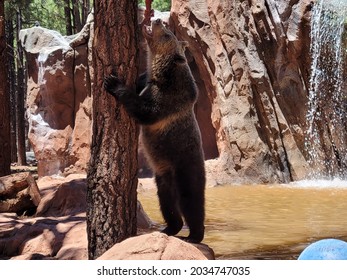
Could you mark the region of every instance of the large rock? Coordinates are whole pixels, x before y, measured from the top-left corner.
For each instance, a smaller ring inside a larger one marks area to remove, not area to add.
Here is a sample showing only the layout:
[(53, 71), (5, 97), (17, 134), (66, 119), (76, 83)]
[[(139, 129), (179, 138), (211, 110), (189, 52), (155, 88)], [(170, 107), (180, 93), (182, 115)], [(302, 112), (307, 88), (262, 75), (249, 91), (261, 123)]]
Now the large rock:
[(209, 0), (205, 1), (185, 0), (174, 0), (172, 4), (171, 16), (177, 37), (190, 43), (189, 51), (194, 60), (200, 80), (200, 93), (207, 94), (212, 106), (212, 122), (216, 132), (216, 139), (220, 157), (207, 163), (208, 174), (212, 175), (210, 184), (221, 184), (233, 182), (284, 182), (303, 178), (306, 174), (307, 163), (303, 155), (304, 147), (304, 135), (308, 76), (309, 72), (309, 34), (310, 28), (309, 19), (312, 1), (302, 0), (291, 2), (285, 0), (273, 1), (256, 0), (250, 1), (235, 1)]
[(93, 19), (89, 16), (89, 20), (81, 32), (73, 36), (64, 37), (57, 32), (40, 27), (34, 27), (20, 31), (20, 41), (24, 48), (27, 60), (28, 70), (27, 99), (27, 113), (29, 124), (29, 140), (33, 148), (38, 164), (39, 176), (61, 173), (84, 172), (90, 155), (91, 129), (91, 115), (90, 64), (88, 56), (90, 34), (93, 28)]
[[(126, 240), (120, 243), (116, 244), (110, 249), (97, 259), (102, 260), (199, 260), (214, 259), (214, 255), (211, 249), (205, 251), (210, 251), (204, 255), (198, 248), (175, 237), (170, 237), (165, 234), (156, 232), (150, 234), (146, 234), (126, 239)], [(199, 245), (208, 248), (210, 248), (206, 245)]]
[[(17, 259), (46, 259), (50, 258), (59, 259), (73, 259), (80, 260), (88, 258), (87, 249), (86, 206), (86, 196), (87, 186), (85, 175), (79, 174), (73, 174), (66, 177), (52, 177), (48, 176), (40, 178), (37, 182), (42, 198), (37, 208), (35, 217), (23, 217), (10, 213), (0, 213), (0, 259), (8, 258)], [(152, 224), (140, 204), (138, 204), (137, 216), (138, 232), (144, 232), (148, 231)]]
[(58, 178), (56, 179), (44, 177), (37, 182), (42, 195), (42, 199), (38, 207), (37, 212), (35, 217), (20, 217), (14, 214), (5, 213), (0, 215), (0, 221), (1, 225), (0, 234), (0, 258), (27, 259), (45, 259), (49, 258), (68, 259), (87, 259), (87, 247), (86, 224), (85, 207), (86, 209), (86, 186), (85, 179), (80, 175), (71, 175), (66, 178)]
[(38, 205), (39, 205), (41, 198), (40, 192), (34, 179), (29, 172), (24, 172), (20, 173), (16, 173), (8, 176), (0, 177), (0, 212), (14, 212), (18, 214), (22, 214), (26, 212), (35, 212)]

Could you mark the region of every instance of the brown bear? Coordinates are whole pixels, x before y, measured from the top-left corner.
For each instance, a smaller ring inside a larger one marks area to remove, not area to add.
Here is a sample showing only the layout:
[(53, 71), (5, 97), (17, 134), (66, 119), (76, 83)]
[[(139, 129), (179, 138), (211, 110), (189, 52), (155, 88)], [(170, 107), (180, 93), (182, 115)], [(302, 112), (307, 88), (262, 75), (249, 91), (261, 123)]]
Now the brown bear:
[(205, 172), (204, 161), (200, 131), (194, 113), (193, 108), (198, 96), (197, 88), (186, 60), (184, 53), (187, 43), (179, 41), (171, 31), (165, 27), (162, 20), (158, 19), (152, 22), (152, 27), (144, 26), (142, 32), (147, 41), (149, 48), (147, 72), (140, 76), (136, 92), (129, 89), (114, 75), (105, 78), (105, 89), (121, 103), (129, 114), (141, 125), (141, 135), (147, 158), (151, 167), (154, 171), (161, 211), (168, 226), (162, 232), (171, 235), (176, 235), (181, 229), (183, 225), (182, 215), (190, 231), (189, 236), (183, 239), (189, 242), (198, 243), (202, 241), (204, 237)]

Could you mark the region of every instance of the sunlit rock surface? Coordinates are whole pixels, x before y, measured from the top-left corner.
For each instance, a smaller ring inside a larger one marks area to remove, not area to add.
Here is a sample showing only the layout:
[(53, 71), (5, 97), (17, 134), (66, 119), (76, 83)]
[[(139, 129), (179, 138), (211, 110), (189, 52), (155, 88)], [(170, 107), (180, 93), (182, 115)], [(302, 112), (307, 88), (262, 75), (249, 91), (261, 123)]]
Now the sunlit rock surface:
[(90, 63), (88, 55), (90, 33), (92, 29), (92, 17), (81, 32), (73, 36), (64, 37), (57, 32), (40, 27), (34, 27), (20, 31), (20, 41), (24, 48), (27, 60), (28, 69), (27, 96), (27, 115), (29, 123), (29, 140), (33, 148), (38, 164), (38, 172), (40, 176), (63, 173), (83, 172), (89, 159), (91, 135), (91, 116)]
[[(0, 213), (0, 259), (47, 259), (51, 258), (58, 259), (75, 259), (80, 260), (88, 258), (87, 247), (86, 212), (87, 203), (86, 198), (87, 184), (86, 179), (84, 174), (71, 174), (66, 177), (56, 176), (49, 176), (41, 177), (37, 182), (42, 198), (37, 208), (35, 216), (27, 217), (23, 216), (19, 216), (14, 213)], [(139, 232), (145, 232), (149, 230), (152, 223), (138, 202), (137, 215), (137, 223)]]
[(210, 184), (221, 184), (233, 182), (283, 182), (303, 178), (306, 173), (306, 161), (303, 155), (304, 147), (304, 132), (306, 121), (307, 82), (309, 73), (309, 47), (310, 17), (313, 1), (306, 0), (290, 1), (232, 1), (210, 0), (204, 1), (178, 0), (173, 2), (171, 14), (176, 35), (181, 39), (189, 42), (189, 50), (197, 67), (201, 82), (199, 88), (206, 92), (212, 105), (212, 122), (216, 132), (216, 139), (219, 152), (219, 158), (207, 162), (208, 173), (212, 176)]
[(213, 250), (206, 245), (202, 244), (190, 244), (172, 236), (168, 236), (165, 234), (157, 232), (129, 238), (120, 243), (116, 244), (101, 256), (97, 259), (102, 260), (201, 260), (214, 259), (214, 255)]

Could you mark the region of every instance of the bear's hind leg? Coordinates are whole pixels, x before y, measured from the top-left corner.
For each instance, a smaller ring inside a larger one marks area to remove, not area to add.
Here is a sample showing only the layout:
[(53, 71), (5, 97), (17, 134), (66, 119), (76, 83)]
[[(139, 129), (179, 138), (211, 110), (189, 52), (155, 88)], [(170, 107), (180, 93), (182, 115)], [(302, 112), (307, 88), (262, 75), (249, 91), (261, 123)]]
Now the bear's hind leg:
[(181, 230), (183, 226), (183, 222), (179, 208), (176, 188), (175, 184), (174, 177), (171, 171), (167, 171), (167, 172), (161, 175), (156, 175), (156, 182), (158, 190), (158, 194), (160, 205), (161, 211), (167, 226), (162, 232), (168, 235), (175, 235)]
[(205, 210), (204, 212), (205, 196), (204, 194), (205, 190), (205, 175), (203, 167), (202, 168), (192, 167), (193, 166), (185, 168), (179, 168), (176, 174), (177, 181), (178, 187), (181, 210), (185, 219), (185, 221), (188, 226), (190, 231), (189, 236), (183, 239), (188, 242), (193, 243), (199, 243), (203, 240), (205, 227), (204, 226)]

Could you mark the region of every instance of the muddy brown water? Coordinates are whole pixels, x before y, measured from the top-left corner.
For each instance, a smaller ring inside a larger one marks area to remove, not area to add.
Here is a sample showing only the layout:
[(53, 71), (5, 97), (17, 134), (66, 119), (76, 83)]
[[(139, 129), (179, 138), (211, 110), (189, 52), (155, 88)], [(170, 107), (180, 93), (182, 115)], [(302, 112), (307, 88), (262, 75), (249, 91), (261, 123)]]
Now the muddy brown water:
[[(215, 187), (206, 189), (206, 234), (203, 242), (211, 247), (215, 252), (217, 259), (296, 259), (302, 250), (310, 243), (323, 238), (337, 238), (347, 241), (347, 181), (323, 182), (307, 181), (284, 185), (244, 185)], [(148, 215), (156, 224), (153, 229), (159, 229), (165, 225), (161, 216), (155, 190), (139, 191), (139, 199)], [(179, 235), (188, 235), (187, 229), (183, 229)]]

